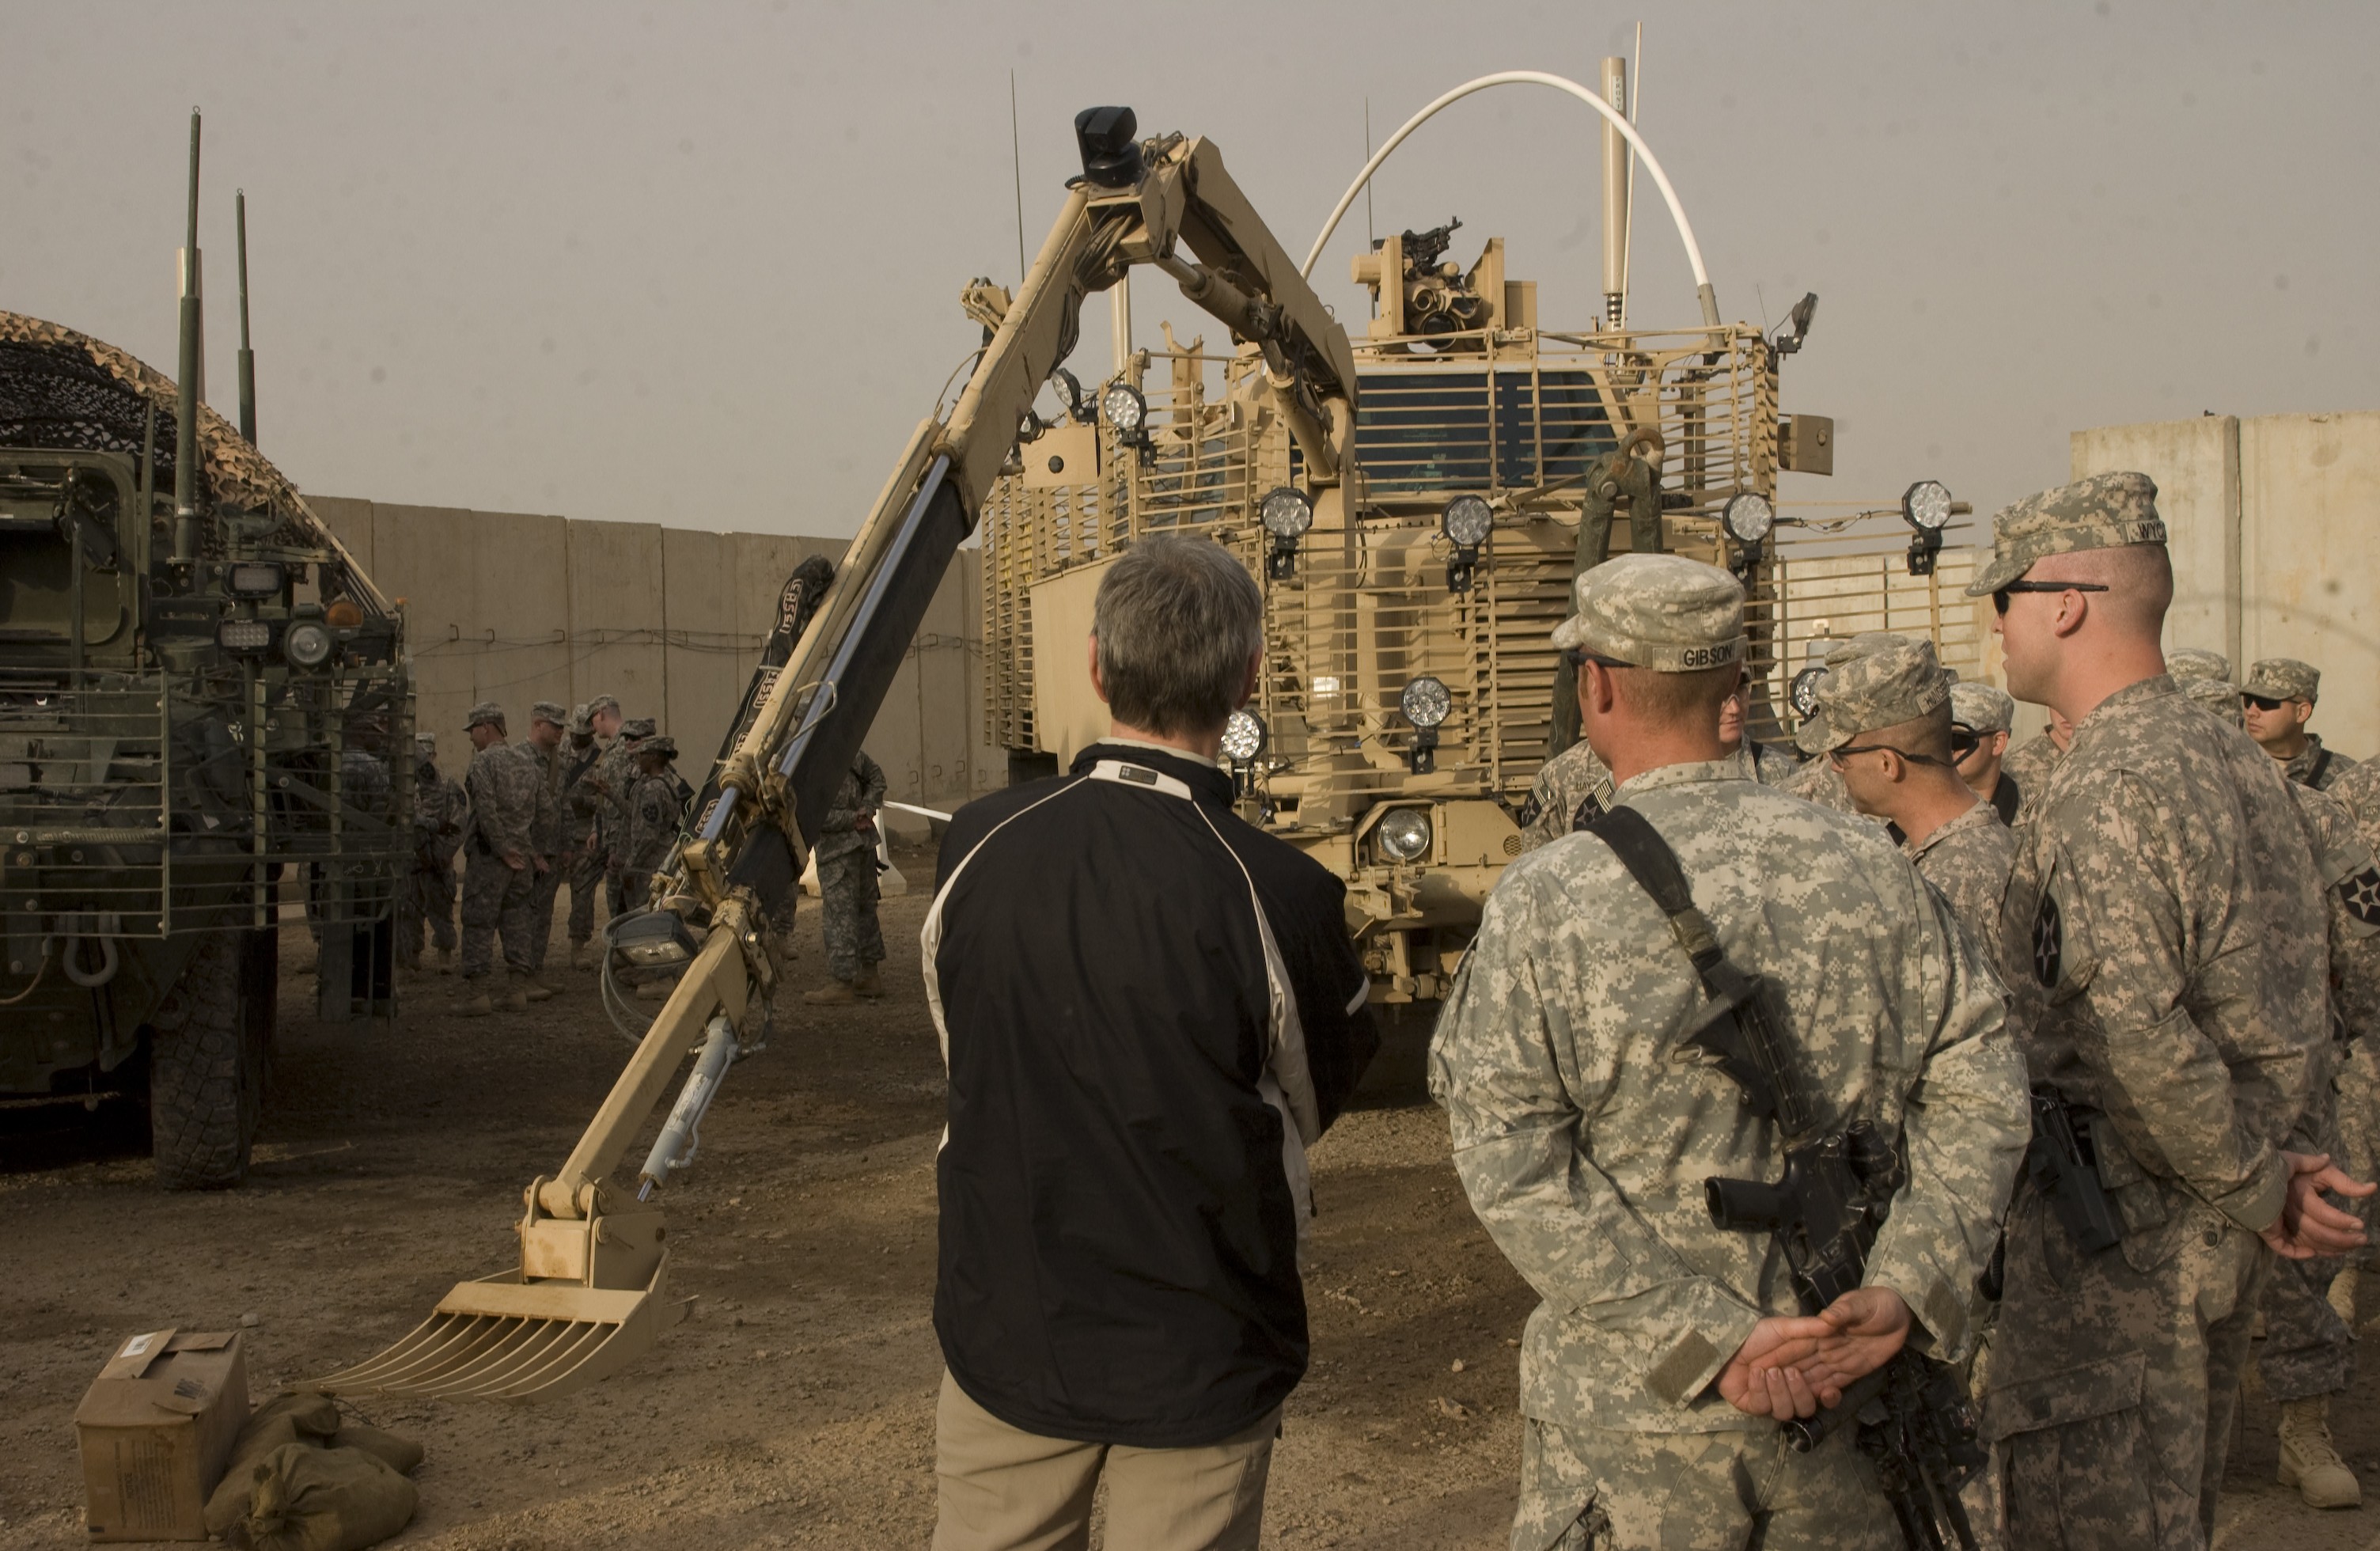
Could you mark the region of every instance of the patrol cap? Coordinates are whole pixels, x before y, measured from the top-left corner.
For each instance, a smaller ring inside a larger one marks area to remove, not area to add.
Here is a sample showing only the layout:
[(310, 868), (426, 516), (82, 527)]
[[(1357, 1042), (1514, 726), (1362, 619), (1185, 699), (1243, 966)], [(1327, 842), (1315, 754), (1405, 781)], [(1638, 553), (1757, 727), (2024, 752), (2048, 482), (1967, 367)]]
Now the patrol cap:
[(1573, 587), (1577, 612), (1556, 628), (1551, 638), (1558, 649), (1583, 651), (1618, 663), (1668, 673), (1696, 672), (1742, 661), (1746, 648), (1742, 588), (1728, 572), (1682, 556), (1656, 553), (1621, 555), (1581, 575)]
[(483, 724), (492, 724), (502, 728), (505, 721), (504, 713), (500, 705), (492, 701), (483, 701), (473, 706), (468, 713), (465, 726), (467, 731)]
[(2302, 699), (2312, 703), (2317, 699), (2321, 674), (2314, 666), (2298, 660), (2276, 658), (2259, 660), (2252, 665), (2248, 677), (2238, 692), (2273, 699)]
[(624, 740), (632, 743), (653, 737), (658, 730), (653, 718), (640, 718), (624, 721), (620, 733)]
[(568, 729), (575, 736), (592, 733), (589, 708), (587, 703), (580, 703), (572, 709)]
[(1860, 657), (1834, 670), (1815, 686), (1815, 695), (1827, 726), (1821, 748), (1828, 751), (1850, 745), (1859, 733), (1912, 721), (1941, 709), (1949, 699), (1950, 686), (1942, 674), (1932, 642), (1920, 639)]
[(2244, 724), (2240, 693), (2225, 679), (2195, 678), (2181, 681), (2180, 686), (2188, 700), (2237, 727)]
[(618, 714), (622, 709), (615, 697), (606, 694), (595, 697), (587, 703), (585, 709), (589, 718), (607, 712)]
[(433, 733), (425, 732), (417, 732), (414, 736), (414, 743), (418, 752), (434, 753), (436, 748), (436, 741)]
[(559, 703), (545, 701), (538, 701), (531, 706), (531, 721), (541, 721), (559, 728), (566, 726), (569, 717), (568, 711)]
[(1912, 638), (1902, 634), (1886, 631), (1871, 631), (1860, 633), (1829, 647), (1823, 660), (1825, 665), (1831, 668), (1890, 648), (1906, 645)]
[(2014, 704), (2010, 697), (1996, 686), (1979, 682), (1958, 682), (1949, 690), (1953, 722), (1978, 733), (2006, 732), (2011, 728)]
[(673, 738), (667, 735), (650, 735), (638, 740), (633, 752), (639, 757), (652, 756), (666, 759), (674, 759), (677, 754), (677, 748)]
[[(1828, 673), (1843, 664), (1888, 648), (1906, 645), (1911, 638), (1897, 632), (1869, 631), (1836, 640), (1815, 640), (1810, 643), (1810, 655)], [(1811, 758), (1828, 748), (1826, 716), (1820, 704), (1798, 726), (1793, 738), (1798, 751)]]
[(2033, 563), (2050, 555), (2167, 541), (2167, 530), (2155, 507), (2155, 486), (2147, 475), (2135, 472), (2103, 473), (2025, 498), (2002, 510), (1994, 517), (1994, 555), (1965, 590), (1968, 596), (1984, 598), (2022, 576)]
[(2201, 648), (2178, 648), (2166, 654), (2168, 672), (2176, 681), (2214, 680), (2228, 683), (2231, 673), (2228, 660), (2223, 654)]

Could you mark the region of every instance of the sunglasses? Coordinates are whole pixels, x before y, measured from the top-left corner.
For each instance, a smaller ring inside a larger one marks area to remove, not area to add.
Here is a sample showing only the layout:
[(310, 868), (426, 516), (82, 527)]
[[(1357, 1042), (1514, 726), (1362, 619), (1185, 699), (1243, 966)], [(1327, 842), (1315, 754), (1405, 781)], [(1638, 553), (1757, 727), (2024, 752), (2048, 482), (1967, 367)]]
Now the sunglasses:
[(2252, 694), (2243, 693), (2240, 697), (2244, 705), (2265, 712), (2276, 711), (2287, 702), (2283, 699), (2268, 697)]
[(2045, 580), (2037, 581), (2019, 579), (1995, 590), (1992, 595), (1996, 613), (2004, 615), (2009, 612), (2010, 594), (2019, 593), (2106, 592), (2110, 588), (2105, 584)]
[[(1927, 756), (1919, 755), (1888, 745), (1850, 745), (1828, 751), (1829, 760), (1840, 769), (1852, 756), (1873, 752), (1892, 752), (1908, 763), (1951, 769), (1951, 763)], [(1955, 734), (1952, 746), (1956, 748)]]
[(1962, 760), (1980, 747), (1981, 734), (1965, 727), (1954, 725), (1950, 733), (1949, 745), (1954, 760)]

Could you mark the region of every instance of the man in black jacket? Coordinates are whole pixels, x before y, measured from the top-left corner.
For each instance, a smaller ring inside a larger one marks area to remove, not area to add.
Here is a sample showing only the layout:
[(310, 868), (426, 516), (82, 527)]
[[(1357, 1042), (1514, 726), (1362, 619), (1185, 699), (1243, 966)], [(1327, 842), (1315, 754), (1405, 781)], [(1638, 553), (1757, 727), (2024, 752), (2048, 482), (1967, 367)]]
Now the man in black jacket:
[(923, 941), (928, 989), (950, 1072), (949, 1125), (939, 1162), (940, 1258), (934, 1320), (947, 1366), (938, 1412), (939, 1551), (1084, 1545), (1094, 1488), (1107, 1477), (1107, 1543), (1143, 1551), (1257, 1545), (1271, 1446), (1309, 1350), (1296, 1248), (1312, 1204), (1305, 1152), (1335, 1117), (1378, 1045), (1335, 876), (1239, 818), (1216, 758), (1226, 718), (1254, 689), (1261, 661), (1261, 596), (1245, 568), (1212, 542), (1159, 537), (1140, 541), (1111, 566), (1097, 597), (1089, 673), (1112, 718), (1111, 735), (1080, 753), (1067, 776), (1017, 786), (963, 808), (948, 830)]

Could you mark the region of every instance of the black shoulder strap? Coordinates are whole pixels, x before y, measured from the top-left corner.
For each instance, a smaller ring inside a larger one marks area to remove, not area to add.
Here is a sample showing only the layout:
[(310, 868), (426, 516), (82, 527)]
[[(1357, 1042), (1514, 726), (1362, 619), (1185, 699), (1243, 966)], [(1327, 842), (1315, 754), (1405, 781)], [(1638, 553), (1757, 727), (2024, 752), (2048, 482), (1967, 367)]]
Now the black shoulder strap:
[(1642, 814), (1626, 806), (1615, 806), (1592, 821), (1585, 829), (1605, 842), (1668, 918), (1674, 937), (1692, 960), (1707, 990), (1721, 994), (1714, 976), (1728, 961), (1708, 921), (1694, 903), (1690, 886), (1673, 850)]
[(2316, 759), (2309, 769), (2305, 782), (2310, 787), (2320, 789), (2321, 782), (2332, 760), (2332, 751), (2326, 747), (2321, 747), (2318, 751)]

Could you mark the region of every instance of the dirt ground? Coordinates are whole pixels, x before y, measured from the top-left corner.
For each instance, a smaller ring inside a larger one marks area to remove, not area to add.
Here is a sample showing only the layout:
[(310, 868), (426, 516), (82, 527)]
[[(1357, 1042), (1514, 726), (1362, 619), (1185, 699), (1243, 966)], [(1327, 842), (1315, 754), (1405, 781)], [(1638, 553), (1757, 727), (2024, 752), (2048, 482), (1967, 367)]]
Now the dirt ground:
[[(531, 1405), (364, 1401), (362, 1414), (426, 1444), (419, 1517), (394, 1545), (513, 1551), (586, 1546), (923, 1547), (933, 1519), (932, 1407), (940, 1363), (929, 1320), (934, 1256), (933, 1153), (944, 1088), (918, 977), (917, 939), (930, 857), (902, 854), (919, 891), (884, 905), (889, 998), (874, 1006), (781, 1015), (769, 1049), (735, 1069), (705, 1127), (701, 1159), (668, 1190), (676, 1289), (693, 1313), (631, 1372), (565, 1400)], [(71, 1411), (110, 1350), (140, 1329), (248, 1327), (252, 1393), (357, 1361), (407, 1331), (453, 1282), (510, 1263), (521, 1187), (558, 1165), (629, 1049), (602, 1015), (591, 975), (570, 975), (568, 994), (507, 1021), (457, 1018), (453, 980), (425, 975), (393, 1024), (323, 1025), (310, 1017), (311, 979), (285, 981), (277, 1089), (248, 1187), (217, 1195), (161, 1195), (128, 1127), (69, 1111), (0, 1115), (0, 1238), (10, 1284), (0, 1301), (0, 1547), (84, 1545)], [(1502, 1547), (1518, 1459), (1514, 1342), (1534, 1299), (1477, 1229), (1449, 1165), (1442, 1118), (1424, 1103), (1352, 1112), (1314, 1153), (1320, 1216), (1308, 1287), (1316, 1356), (1290, 1407), (1269, 1495), (1267, 1546)], [(2274, 1485), (2271, 1409), (2252, 1400), (2234, 1452), (2222, 1545), (2325, 1550), (2374, 1545), (2380, 1511), (2313, 1514)], [(2380, 1494), (2380, 1418), (2366, 1385), (2336, 1419), (2343, 1448)], [(822, 958), (805, 948), (794, 989), (822, 984)], [(2380, 1344), (2365, 1339), (2366, 1373), (2380, 1372)], [(815, 944), (814, 903), (800, 929)]]

